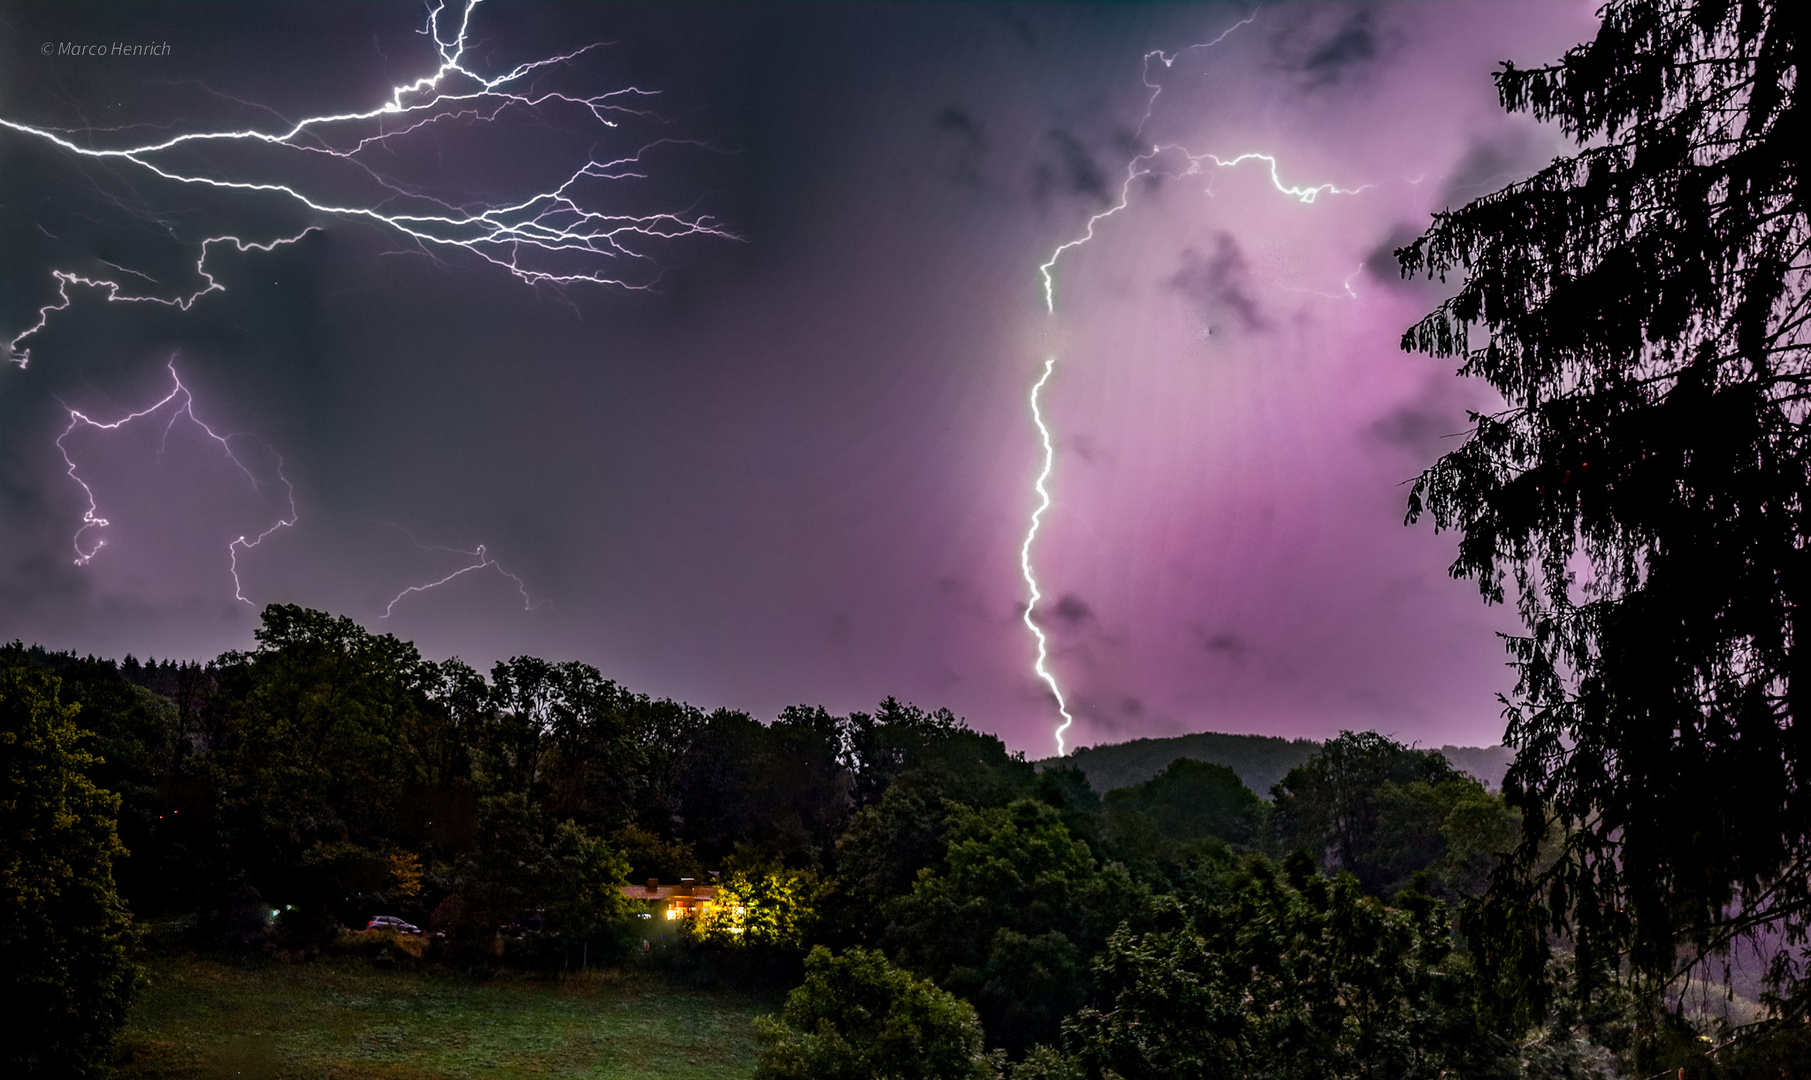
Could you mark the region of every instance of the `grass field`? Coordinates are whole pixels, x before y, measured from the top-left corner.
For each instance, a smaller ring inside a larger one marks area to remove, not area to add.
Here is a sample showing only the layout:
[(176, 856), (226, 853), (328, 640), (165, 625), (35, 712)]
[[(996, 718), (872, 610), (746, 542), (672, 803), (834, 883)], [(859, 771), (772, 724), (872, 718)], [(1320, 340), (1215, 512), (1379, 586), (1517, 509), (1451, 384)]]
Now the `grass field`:
[(721, 1080), (752, 1075), (755, 1061), (750, 1018), (779, 1008), (779, 1000), (669, 986), (652, 974), (600, 972), (554, 980), (505, 977), (483, 981), (437, 970), (378, 970), (362, 960), (335, 960), (247, 969), (190, 957), (155, 960), (120, 1042), (119, 1080), (195, 1078), (364, 1078), (563, 1077)]

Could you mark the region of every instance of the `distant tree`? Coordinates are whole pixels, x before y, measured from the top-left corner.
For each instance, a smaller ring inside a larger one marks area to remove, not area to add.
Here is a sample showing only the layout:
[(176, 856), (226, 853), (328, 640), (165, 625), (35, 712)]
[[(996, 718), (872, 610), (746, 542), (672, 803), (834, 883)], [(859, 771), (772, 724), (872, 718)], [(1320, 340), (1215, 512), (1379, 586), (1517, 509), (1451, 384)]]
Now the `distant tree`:
[[(1096, 968), (1101, 1006), (1083, 1009), (1065, 1027), (1070, 1060), (1089, 1077), (1131, 1080), (1314, 1080), (1510, 1077), (1517, 1074), (1514, 1046), (1494, 1038), (1478, 1022), (1470, 977), (1455, 949), (1442, 905), (1424, 896), (1408, 895), (1402, 909), (1362, 895), (1352, 877), (1320, 878), (1304, 853), (1296, 852), (1281, 870), (1257, 857), (1193, 895), (1156, 901), (1153, 927), (1141, 933), (1125, 927), (1114, 934)], [(1041, 1075), (1062, 1076), (1064, 1071), (1046, 1062)]]
[[(1302, 765), (1291, 770), (1273, 790), (1272, 842), (1282, 850), (1303, 846), (1327, 867), (1352, 872), (1367, 894), (1388, 897), (1407, 885), (1412, 874), (1434, 868), (1447, 854), (1448, 838), (1444, 831), (1449, 813), (1462, 802), (1491, 799), (1481, 785), (1454, 770), (1438, 752), (1413, 749), (1374, 732), (1343, 732)], [(1454, 823), (1471, 830), (1465, 839), (1474, 844), (1490, 842), (1491, 836), (1476, 837), (1478, 822), (1463, 816)], [(1512, 840), (1505, 836), (1501, 842), (1506, 849)]]
[(500, 927), (537, 922), (541, 933), (576, 940), (598, 935), (626, 916), (629, 903), (620, 891), (628, 882), (628, 862), (606, 842), (572, 821), (555, 822), (517, 793), (487, 798), (480, 804), (477, 845), (455, 863), (451, 895), (436, 916), (449, 926), (462, 952), (481, 954), (490, 948)]
[[(1474, 579), (1489, 602), (1503, 602), (1509, 583), (1528, 632), (1508, 642), (1521, 678), (1506, 711), (1509, 743), (1519, 751), (1504, 788), (1525, 814), (1523, 841), (1494, 894), (1502, 906), (1478, 928), (1485, 958), (1515, 997), (1542, 986), (1550, 930), (1567, 930), (1587, 972), (1622, 957), (1662, 983), (1754, 931), (1764, 940), (1802, 942), (1811, 930), (1811, 743), (1806, 736), (1811, 657), (1798, 643), (1811, 629), (1811, 454), (1806, 405), (1811, 376), (1811, 224), (1802, 184), (1811, 123), (1797, 89), (1804, 76), (1808, 6), (1767, 0), (1612, 0), (1595, 37), (1547, 67), (1504, 66), (1496, 78), (1503, 107), (1555, 123), (1581, 147), (1526, 180), (1436, 216), (1428, 233), (1397, 253), (1407, 275), (1465, 273), (1455, 293), (1403, 336), (1403, 347), (1461, 360), (1460, 373), (1485, 380), (1506, 402), (1416, 481), (1408, 511), (1461, 534), (1453, 575)], [(1811, 1003), (1803, 950), (1781, 949), (1769, 973), (1783, 1022), (1803, 1018)], [(1543, 858), (1541, 844), (1555, 828), (1564, 839), (1558, 858)]]
[(1249, 846), (1261, 840), (1268, 808), (1229, 767), (1188, 759), (1177, 759), (1163, 772), (1149, 781), (1108, 792), (1103, 804), (1105, 832), (1129, 866), (1148, 862), (1181, 869), (1203, 854), (1224, 851), (1228, 845)]
[(700, 877), (703, 869), (691, 845), (667, 840), (633, 821), (621, 826), (610, 835), (611, 842), (629, 862), (631, 880), (642, 881), (651, 878), (673, 881), (685, 877)]
[[(944, 824), (954, 804), (977, 809), (1003, 807), (1040, 789), (1064, 801), (1059, 813), (1064, 823), (1093, 817), (1088, 801), (1068, 780), (1045, 780), (993, 736), (975, 734), (946, 713), (926, 715), (888, 699), (878, 716), (894, 715), (880, 730), (899, 724), (906, 730), (884, 735), (886, 740), (899, 739), (912, 747), (876, 800), (862, 807), (836, 841), (834, 852), (835, 878), (824, 899), (822, 932), (838, 943), (877, 945), (887, 923), (882, 911), (888, 900), (910, 893), (920, 871), (940, 861), (948, 847)], [(856, 725), (871, 719), (858, 714), (850, 719)], [(882, 735), (872, 733), (864, 738), (880, 740)], [(856, 770), (860, 791), (862, 770)]]
[(137, 973), (127, 954), (133, 923), (114, 886), (112, 866), (124, 853), (115, 830), (119, 797), (96, 787), (87, 774), (100, 763), (83, 747), (84, 735), (74, 723), (78, 707), (59, 702), (59, 679), (27, 663), (20, 646), (0, 648), (0, 1001), (6, 1035), (0, 1039), (0, 1071), (10, 1076), (98, 1075), (106, 1065), (113, 1035), (123, 1023)]
[(763, 724), (743, 712), (721, 709), (707, 716), (673, 777), (675, 794), (687, 809), (675, 830), (709, 862), (723, 859), (739, 848), (758, 848), (765, 858), (797, 867), (818, 868), (827, 862), (836, 836), (844, 828), (851, 810), (847, 770), (840, 758), (843, 740), (837, 719), (821, 708), (797, 706), (785, 708), (772, 724)]
[(236, 871), (273, 906), (331, 903), (332, 882), (315, 873), (331, 863), (305, 854), (320, 845), (354, 844), (381, 853), (405, 793), (431, 777), (423, 747), (434, 742), (431, 731), (446, 720), (431, 693), (440, 683), (438, 666), (424, 660), (413, 646), (388, 635), (372, 635), (349, 619), (288, 605), (266, 607), (254, 652), (222, 657), (220, 687), (213, 705), (226, 715), (211, 751), (197, 765), (216, 787), (219, 827)]
[(757, 1019), (756, 1036), (761, 1046), (756, 1073), (757, 1080), (991, 1080), (997, 1071), (983, 1052), (982, 1028), (972, 1007), (957, 997), (889, 963), (885, 955), (856, 947), (836, 957), (820, 945), (807, 956), (805, 982), (788, 996), (782, 1015)]
[[(178, 807), (172, 797), (170, 778), (186, 757), (180, 713), (170, 700), (129, 680), (129, 674), (146, 680), (164, 670), (176, 682), (176, 666), (139, 665), (129, 657), (125, 663), (27, 650), (24, 655), (28, 661), (55, 674), (60, 681), (60, 701), (81, 706), (81, 723), (90, 736), (87, 746), (97, 758), (88, 775), (96, 785), (121, 797), (118, 830), (127, 852), (113, 867), (120, 892), (134, 910), (142, 915), (181, 909), (184, 890), (169, 888), (169, 879), (189, 870), (175, 830), (162, 825)], [(193, 673), (194, 665), (187, 665), (182, 674)]]
[(1088, 962), (1122, 919), (1142, 911), (1146, 892), (1119, 865), (1099, 866), (1086, 844), (1071, 836), (1055, 809), (1034, 800), (1019, 800), (1006, 808), (979, 810), (954, 806), (945, 827), (947, 849), (940, 863), (921, 871), (910, 892), (882, 905), (890, 921), (883, 940), (899, 962), (976, 1004), (991, 1043), (1015, 1052), (1056, 1037), (1062, 1017), (1084, 1002), (1089, 992)]
[(1036, 775), (1030, 765), (1009, 752), (997, 736), (976, 731), (945, 708), (930, 712), (888, 697), (873, 714), (853, 713), (845, 721), (847, 757), (853, 776), (852, 795), (857, 807), (873, 806), (898, 779), (913, 772), (935, 775), (948, 785), (961, 788), (961, 801), (971, 805), (1001, 805), (1024, 794)]

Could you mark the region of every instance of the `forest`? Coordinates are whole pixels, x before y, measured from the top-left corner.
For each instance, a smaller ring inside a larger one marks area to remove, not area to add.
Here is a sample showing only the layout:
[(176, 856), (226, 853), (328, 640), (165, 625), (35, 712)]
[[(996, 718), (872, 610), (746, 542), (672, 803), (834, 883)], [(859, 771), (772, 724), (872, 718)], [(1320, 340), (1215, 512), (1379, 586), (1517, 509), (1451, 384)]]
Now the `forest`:
[[(483, 673), (325, 613), (276, 604), (265, 610), (255, 649), (206, 662), (105, 660), (12, 645), (0, 651), (0, 692), (13, 781), (27, 794), (0, 809), (11, 836), (35, 836), (41, 849), (11, 863), (9, 889), (22, 892), (37, 860), (90, 870), (61, 890), (89, 913), (77, 924), (46, 910), (7, 927), (8, 949), (30, 948), (40, 995), (28, 1009), (66, 1041), (43, 1052), (104, 1061), (106, 1024), (84, 1032), (74, 1010), (120, 1017), (132, 991), (133, 957), (149, 947), (289, 965), (342, 954), (437, 965), (474, 977), (505, 970), (552, 975), (597, 965), (650, 964), (678, 981), (792, 990), (782, 1014), (759, 1021), (762, 1077), (1011, 1077), (1592, 1075), (1635, 1045), (1629, 1009), (1581, 1024), (1560, 1010), (1521, 1031), (1495, 1023), (1459, 926), (1522, 831), (1520, 813), (1441, 756), (1365, 731), (1325, 742), (1260, 799), (1229, 767), (1180, 757), (1152, 779), (1100, 793), (1065, 759), (1034, 765), (955, 716), (886, 699), (870, 714), (794, 706), (770, 722), (638, 695), (585, 664), (514, 657)], [(709, 884), (717, 903), (693, 919), (650, 921), (634, 887), (650, 880)], [(427, 932), (417, 939), (362, 928), (376, 915), (398, 916)], [(1703, 1057), (1689, 1039), (1670, 1052)]]
[[(805, 985), (796, 1003), (846, 1021), (856, 987), (891, 996), (885, 1011), (932, 1003), (914, 1038), (956, 1048), (964, 1074), (1080, 1068), (1087, 1055), (1134, 1052), (1111, 1033), (1143, 1011), (1148, 949), (1176, 950), (1157, 966), (1225, 961), (1179, 931), (1254, 904), (1294, 927), (1281, 939), (1240, 943), (1254, 965), (1320, 967), (1320, 1008), (1339, 995), (1432, 977), (1446, 952), (1445, 905), (1482, 893), (1495, 858), (1517, 835), (1515, 812), (1440, 756), (1364, 732), (1330, 741), (1261, 799), (1226, 766), (1179, 758), (1151, 780), (1099, 794), (1072, 763), (1032, 764), (954, 716), (885, 700), (870, 714), (792, 707), (771, 722), (637, 695), (587, 665), (514, 657), (481, 674), (460, 661), (429, 662), (411, 645), (319, 611), (267, 607), (254, 649), (205, 664), (85, 658), (10, 645), (3, 651), (7, 709), (30, 708), (45, 755), (93, 784), (90, 830), (116, 831), (110, 882), (92, 880), (93, 903), (156, 927), (171, 945), (297, 963), (332, 952), (375, 915), (396, 915), (428, 931), (425, 959), (466, 970), (564, 971), (654, 951), (682, 977)], [(891, 1066), (862, 1055), (917, 1055), (882, 1043), (830, 1050), (790, 1011), (769, 1029), (771, 1075), (887, 1075)], [(689, 878), (719, 890), (716, 910), (691, 921), (650, 923), (624, 885)], [(1460, 1045), (1419, 1045), (1417, 1011), (1443, 1007), (1436, 994), (1387, 1022), (1401, 1065), (1460, 1052)], [(1319, 956), (1310, 940), (1351, 919), (1370, 923), (1352, 956)], [(1167, 1072), (1180, 1044), (1119, 1075)], [(1273, 1058), (1288, 1042), (1254, 1033), (1246, 1054)], [(1291, 1049), (1306, 1069), (1329, 1049), (1310, 1039)], [(94, 950), (129, 948), (124, 922)], [(1236, 1000), (1255, 988), (1230, 982), (1215, 991)], [(1342, 1050), (1368, 1062), (1377, 1049), (1355, 1044)], [(1077, 1057), (1054, 1063), (1068, 1033)], [(827, 1073), (824, 1054), (856, 1056)], [(94, 993), (123, 995), (122, 975)], [(815, 986), (834, 1000), (808, 1003)]]

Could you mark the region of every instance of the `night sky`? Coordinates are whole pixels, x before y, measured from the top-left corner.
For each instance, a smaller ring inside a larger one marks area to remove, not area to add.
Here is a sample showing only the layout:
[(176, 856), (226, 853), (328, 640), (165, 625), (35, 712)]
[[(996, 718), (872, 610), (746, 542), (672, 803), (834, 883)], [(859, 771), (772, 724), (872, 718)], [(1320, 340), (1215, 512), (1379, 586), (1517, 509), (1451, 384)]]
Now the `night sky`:
[[(0, 369), (0, 636), (88, 653), (190, 658), (248, 646), (262, 604), (289, 601), (340, 613), (481, 668), (512, 654), (584, 660), (639, 691), (769, 716), (792, 702), (867, 709), (885, 695), (952, 710), (1035, 757), (1054, 751), (1055, 702), (1034, 674), (1019, 558), (1043, 458), (1027, 395), (1049, 356), (1057, 361), (1041, 402), (1055, 442), (1050, 508), (1033, 551), (1053, 671), (1077, 718), (1070, 746), (1208, 729), (1322, 737), (1361, 727), (1432, 745), (1499, 741), (1499, 695), (1513, 686), (1496, 633), (1516, 623), (1447, 575), (1453, 537), (1403, 523), (1407, 485), (1492, 398), (1397, 342), (1441, 286), (1400, 282), (1391, 254), (1438, 211), (1523, 177), (1566, 148), (1556, 132), (1500, 112), (1489, 75), (1497, 62), (1544, 63), (1594, 32), (1593, 3), (1015, 5), (485, 3), (473, 14), (460, 62), (481, 78), (605, 42), (484, 93), (456, 72), (441, 85), (463, 101), (317, 129), (285, 146), (242, 139), (191, 142), (135, 160), (67, 150), (127, 149), (195, 132), (283, 132), (303, 117), (369, 112), (441, 63), (419, 4), (6, 4), (1, 13), (0, 344), (22, 335), (59, 296), (59, 271), (165, 300), (200, 293), (202, 241), (300, 239), (264, 253), (210, 244), (204, 269), (222, 286), (181, 309), (77, 284)], [(559, 188), (581, 165), (633, 159), (568, 189), (583, 210), (679, 223), (616, 254), (421, 242), (373, 215), (469, 215)], [(1122, 200), (1055, 264), (1055, 312), (1047, 315), (1039, 266)], [(332, 214), (286, 195), (159, 177), (289, 186)], [(112, 43), (166, 45), (159, 55), (111, 55)], [(86, 484), (106, 525), (82, 531)]]

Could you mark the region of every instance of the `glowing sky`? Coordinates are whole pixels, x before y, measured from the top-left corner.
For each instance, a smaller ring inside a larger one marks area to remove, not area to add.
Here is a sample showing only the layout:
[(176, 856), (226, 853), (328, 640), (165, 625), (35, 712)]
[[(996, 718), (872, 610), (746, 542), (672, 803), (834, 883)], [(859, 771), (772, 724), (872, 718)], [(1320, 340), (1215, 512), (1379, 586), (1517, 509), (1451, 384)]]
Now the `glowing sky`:
[[(293, 487), (298, 521), (238, 560), (245, 597), (324, 607), (478, 665), (518, 653), (585, 660), (638, 690), (770, 716), (790, 702), (863, 709), (886, 695), (953, 710), (1038, 757), (1053, 750), (1054, 702), (1032, 671), (1018, 556), (1042, 458), (1025, 395), (1051, 355), (1059, 359), (1041, 400), (1055, 440), (1052, 501), (1034, 551), (1051, 663), (1077, 718), (1071, 745), (1205, 729), (1317, 736), (1367, 726), (1426, 743), (1492, 743), (1509, 678), (1495, 634), (1514, 622), (1445, 574), (1452, 538), (1402, 524), (1405, 486), (1490, 399), (1434, 361), (1399, 352), (1397, 335), (1440, 294), (1398, 279), (1389, 254), (1438, 210), (1502, 186), (1564, 150), (1554, 133), (1499, 112), (1489, 74), (1498, 60), (1542, 63), (1593, 32), (1592, 4), (1566, 2), (1277, 5), (541, 5), (489, 0), (474, 17), (472, 59), (490, 72), (607, 41), (548, 74), (546, 86), (653, 89), (658, 113), (603, 132), (549, 108), (504, 125), (451, 121), (371, 156), (369, 176), (219, 146), (182, 161), (212, 175), (278, 175), (350, 198), (485, 201), (571, 173), (570, 152), (611, 157), (666, 137), (635, 178), (594, 196), (622, 212), (708, 214), (739, 239), (692, 237), (654, 245), (655, 290), (527, 285), (475, 256), (424, 249), (380, 225), (314, 213), (266, 193), (203, 191), (0, 130), (0, 340), (10, 340), (58, 298), (57, 270), (192, 294), (203, 238), (308, 236), (267, 253), (214, 248), (207, 266), (224, 287), (181, 311), (76, 290), (31, 341), (31, 364), (0, 366), (0, 636), (109, 655), (202, 656), (249, 645), (256, 609), (235, 599), (227, 547), (286, 514), (275, 462)], [(367, 108), (438, 62), (417, 4), (384, 5), (9, 5), (0, 12), (0, 118), (103, 144)], [(172, 358), (200, 419), (239, 438), (240, 464), (193, 424), (70, 429), (72, 409), (107, 423), (172, 393)], [(1217, 156), (1273, 155), (1224, 168), (1168, 150), (1056, 268), (1055, 314), (1046, 314), (1038, 266), (1120, 198), (1128, 162), (1159, 144)], [(101, 553), (77, 566), (71, 544), (88, 504), (65, 452), (108, 519)], [(164, 56), (44, 56), (46, 43), (168, 42)], [(1305, 203), (1278, 188), (1337, 185)]]

